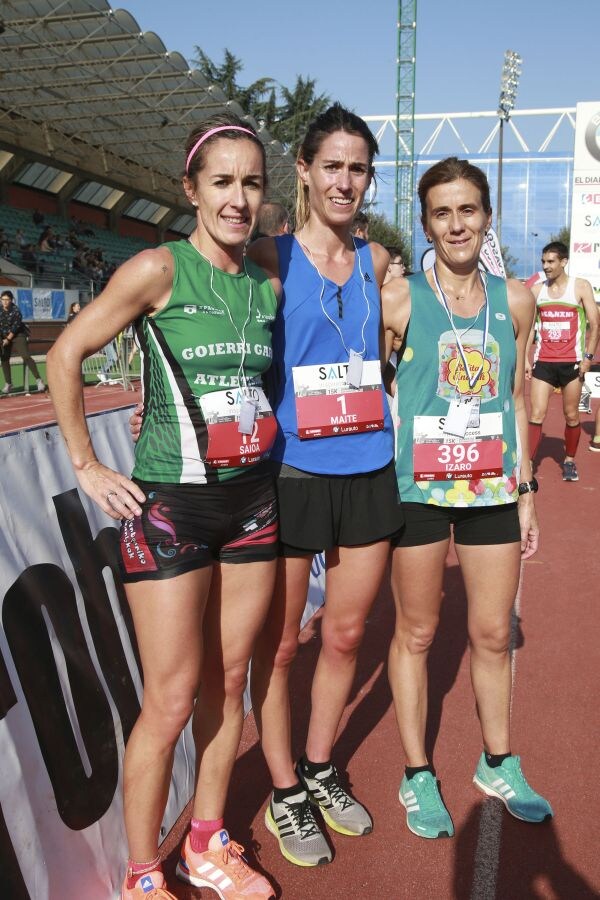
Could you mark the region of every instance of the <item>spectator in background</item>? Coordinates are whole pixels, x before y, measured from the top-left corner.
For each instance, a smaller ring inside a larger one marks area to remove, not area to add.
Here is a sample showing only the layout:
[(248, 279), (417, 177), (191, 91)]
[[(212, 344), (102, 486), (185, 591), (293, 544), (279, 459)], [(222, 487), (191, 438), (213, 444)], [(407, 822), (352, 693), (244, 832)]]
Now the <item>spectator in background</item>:
[(76, 302), (71, 303), (66, 324), (69, 325), (76, 317), (81, 310), (81, 306), (79, 302), (75, 301)]
[(274, 237), (280, 235), (289, 233), (289, 213), (283, 205), (277, 202), (266, 201), (262, 204), (259, 211), (257, 221), (257, 227), (255, 235), (255, 239), (262, 237)]
[(384, 281), (386, 285), (391, 279), (405, 276), (407, 273), (402, 257), (400, 249), (396, 247), (388, 247), (387, 249), (390, 255), (390, 260)]
[(10, 245), (9, 240), (3, 228), (0, 228), (0, 255), (6, 257), (10, 257)]
[(44, 392), (46, 387), (40, 376), (37, 366), (30, 354), (28, 343), (29, 328), (23, 321), (22, 314), (14, 302), (14, 296), (11, 290), (4, 290), (0, 296), (2, 307), (0, 311), (0, 339), (1, 343), (0, 358), (5, 381), (1, 394), (8, 394), (12, 388), (10, 362), (12, 351), (21, 358), (36, 380), (38, 392)]
[(26, 248), (28, 241), (22, 229), (17, 229), (14, 240), (15, 247), (19, 250), (22, 251), (25, 246)]
[(358, 212), (353, 219), (352, 229), (352, 233), (354, 236), (367, 241), (369, 240), (369, 219), (365, 212)]

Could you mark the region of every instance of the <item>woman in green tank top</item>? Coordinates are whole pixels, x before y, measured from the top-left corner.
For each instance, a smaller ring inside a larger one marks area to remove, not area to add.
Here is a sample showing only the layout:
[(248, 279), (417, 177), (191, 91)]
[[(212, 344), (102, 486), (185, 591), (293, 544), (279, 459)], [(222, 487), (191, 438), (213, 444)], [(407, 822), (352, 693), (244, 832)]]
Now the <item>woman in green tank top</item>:
[(519, 282), (480, 273), (479, 254), (491, 219), (489, 187), (483, 171), (453, 157), (431, 167), (418, 184), (423, 228), (435, 251), (435, 266), (427, 272), (388, 282), (382, 294), (388, 354), (395, 339), (401, 343), (396, 379), (396, 471), (407, 524), (393, 544), (392, 582), (397, 618), (389, 659), (389, 674), (407, 767), (399, 792), (410, 830), (426, 839), (454, 835), (454, 824), (441, 798), (425, 741), (427, 717), (427, 657), (439, 621), (445, 565), (452, 530), (467, 597), (472, 682), (483, 738), (483, 751), (473, 781), (484, 793), (501, 798), (513, 816), (536, 823), (552, 815), (550, 804), (528, 786), (521, 772), (519, 758), (511, 754), (509, 723), (511, 691), (511, 614), (519, 582), (521, 560), (531, 557), (537, 549), (538, 531), (533, 499), (538, 483), (533, 479), (527, 444), (527, 422), (523, 394), (525, 348), (534, 313), (533, 295)]
[[(277, 551), (277, 513), (272, 475), (260, 463), (275, 435), (275, 422), (261, 387), (261, 376), (271, 363), (271, 329), (278, 303), (274, 288), (263, 271), (244, 258), (245, 245), (252, 233), (266, 185), (265, 149), (252, 127), (227, 113), (205, 121), (190, 134), (185, 151), (184, 191), (196, 212), (196, 227), (188, 240), (143, 251), (120, 267), (102, 294), (65, 330), (48, 356), (49, 380), (57, 415), (81, 487), (112, 519), (121, 520), (122, 571), (143, 667), (144, 694), (141, 713), (128, 741), (124, 761), (124, 806), (130, 858), (120, 900), (175, 898), (167, 889), (158, 852), (159, 831), (166, 805), (175, 744), (193, 712), (198, 772), (191, 831), (182, 848), (177, 876), (196, 887), (219, 885), (225, 899), (268, 898), (275, 894), (267, 879), (250, 868), (223, 826), (225, 800), (241, 734), (246, 674), (256, 638), (266, 616), (273, 589)], [(146, 415), (131, 479), (104, 466), (95, 456), (84, 414), (80, 375), (82, 360), (108, 342), (134, 321), (141, 347)]]

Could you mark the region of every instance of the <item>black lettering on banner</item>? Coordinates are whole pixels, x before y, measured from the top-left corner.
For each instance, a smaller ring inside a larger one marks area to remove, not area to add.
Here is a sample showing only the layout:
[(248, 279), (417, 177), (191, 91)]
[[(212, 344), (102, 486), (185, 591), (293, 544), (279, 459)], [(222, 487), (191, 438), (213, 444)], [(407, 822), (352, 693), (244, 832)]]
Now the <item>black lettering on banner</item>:
[(2, 882), (2, 897), (12, 900), (31, 900), (30, 895), (24, 882), (19, 863), (15, 853), (2, 811), (0, 809), (0, 870)]
[(140, 673), (141, 668), (131, 615), (118, 569), (119, 531), (113, 527), (102, 529), (94, 540), (77, 489), (72, 489), (53, 498), (64, 543), (72, 563), (83, 598), (87, 617), (101, 669), (120, 717), (125, 743), (140, 713), (140, 706), (108, 595), (102, 571), (107, 566), (112, 572), (120, 608), (136, 658)]
[(4, 659), (0, 651), (0, 720), (4, 718), (12, 707), (16, 705), (17, 699)]
[[(90, 657), (79, 617), (74, 590), (66, 574), (55, 564), (34, 565), (24, 571), (6, 593), (2, 611), (4, 630), (32, 719), (41, 752), (53, 789), (58, 812), (67, 826), (75, 830), (86, 828), (101, 818), (112, 802), (118, 779), (118, 756), (113, 722), (109, 704)], [(75, 713), (91, 767), (91, 776), (86, 774), (65, 704), (47, 626), (42, 613), (44, 607), (63, 651)]]

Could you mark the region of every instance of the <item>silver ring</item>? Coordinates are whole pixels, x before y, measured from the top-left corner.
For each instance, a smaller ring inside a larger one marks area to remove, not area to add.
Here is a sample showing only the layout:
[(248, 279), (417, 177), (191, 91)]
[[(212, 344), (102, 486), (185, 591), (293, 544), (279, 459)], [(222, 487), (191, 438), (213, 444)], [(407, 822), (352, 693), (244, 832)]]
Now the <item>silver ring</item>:
[(111, 497), (113, 496), (117, 496), (116, 492), (114, 491), (109, 491), (106, 496), (106, 499), (108, 503), (112, 505)]

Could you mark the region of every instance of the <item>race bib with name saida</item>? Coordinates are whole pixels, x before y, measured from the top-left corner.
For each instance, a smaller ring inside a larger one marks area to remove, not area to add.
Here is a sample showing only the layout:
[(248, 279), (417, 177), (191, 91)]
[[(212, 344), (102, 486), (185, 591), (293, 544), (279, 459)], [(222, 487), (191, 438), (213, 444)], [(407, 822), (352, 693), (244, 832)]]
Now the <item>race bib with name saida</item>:
[(298, 432), (300, 440), (380, 430), (384, 427), (384, 412), (380, 361), (373, 360), (363, 362), (360, 388), (350, 387), (347, 380), (348, 363), (333, 363), (292, 368), (294, 386)]
[(275, 417), (262, 388), (255, 386), (248, 388), (247, 395), (255, 403), (256, 413), (251, 433), (243, 434), (239, 432), (240, 410), (244, 394), (240, 389), (217, 391), (204, 395), (199, 401), (207, 428), (208, 436), (208, 446), (205, 462), (213, 467), (225, 468), (252, 465), (267, 457), (274, 442), (277, 428)]

